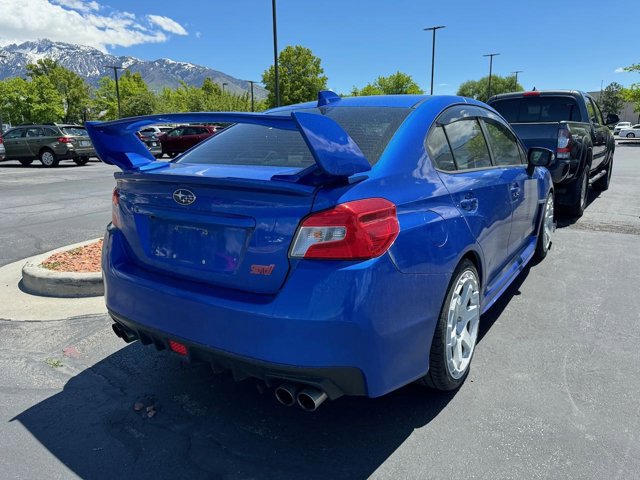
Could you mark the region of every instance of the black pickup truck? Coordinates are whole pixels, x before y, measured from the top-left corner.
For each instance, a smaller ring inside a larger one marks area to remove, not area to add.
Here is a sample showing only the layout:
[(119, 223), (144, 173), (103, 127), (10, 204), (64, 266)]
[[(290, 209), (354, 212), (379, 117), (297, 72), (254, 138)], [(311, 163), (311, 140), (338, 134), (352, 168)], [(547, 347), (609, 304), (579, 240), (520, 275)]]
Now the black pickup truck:
[(499, 112), (512, 126), (527, 148), (534, 147), (543, 147), (556, 151), (556, 162), (549, 169), (553, 177), (556, 203), (566, 208), (571, 215), (577, 217), (581, 216), (587, 203), (588, 185), (601, 192), (608, 189), (612, 170), (615, 140), (607, 125), (615, 124), (619, 120), (617, 115), (608, 115), (605, 120), (596, 102), (586, 93), (568, 90), (556, 91), (534, 91), (502, 94), (491, 97), (487, 103)]

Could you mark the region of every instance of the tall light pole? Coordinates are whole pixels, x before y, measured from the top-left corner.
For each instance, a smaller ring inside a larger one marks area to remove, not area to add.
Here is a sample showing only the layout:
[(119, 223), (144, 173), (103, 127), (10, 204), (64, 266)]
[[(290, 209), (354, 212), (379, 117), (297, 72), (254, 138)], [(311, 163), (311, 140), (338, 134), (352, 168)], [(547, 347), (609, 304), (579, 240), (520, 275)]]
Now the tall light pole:
[(276, 5), (276, 0), (272, 0), (272, 9), (273, 31), (274, 55), (274, 64), (275, 82), (275, 86), (276, 106), (280, 107), (280, 98), (279, 81), (278, 58), (277, 35)]
[(227, 82), (223, 82), (222, 85), (222, 92), (224, 95), (225, 91), (225, 86), (229, 84)]
[(514, 74), (515, 78), (514, 91), (517, 89), (518, 83), (518, 74), (524, 72), (522, 71), (515, 71), (511, 73)]
[(446, 26), (436, 26), (432, 27), (424, 28), (424, 31), (433, 31), (432, 50), (431, 76), (430, 95), (433, 95), (434, 85), (434, 78), (435, 56), (436, 30), (446, 28)]
[[(2, 113), (0, 110), (0, 134), (2, 134), (4, 126), (2, 115)], [(8, 55), (2, 54), (0, 54), (0, 58), (6, 58), (7, 56)]]
[(253, 112), (255, 111), (254, 104), (254, 84), (258, 82), (254, 81), (251, 81), (251, 80), (247, 82), (249, 82), (251, 87), (251, 111)]
[(121, 106), (119, 88), (119, 84), (117, 71), (120, 69), (123, 69), (123, 67), (112, 65), (105, 65), (106, 68), (110, 68), (113, 69), (114, 73), (116, 92), (118, 111), (118, 118), (121, 118)]
[(492, 71), (492, 67), (493, 57), (496, 56), (500, 55), (500, 53), (493, 53), (489, 54), (482, 55), (485, 57), (489, 57), (490, 59), (489, 79), (488, 82), (488, 94), (487, 101), (491, 96), (491, 89)]

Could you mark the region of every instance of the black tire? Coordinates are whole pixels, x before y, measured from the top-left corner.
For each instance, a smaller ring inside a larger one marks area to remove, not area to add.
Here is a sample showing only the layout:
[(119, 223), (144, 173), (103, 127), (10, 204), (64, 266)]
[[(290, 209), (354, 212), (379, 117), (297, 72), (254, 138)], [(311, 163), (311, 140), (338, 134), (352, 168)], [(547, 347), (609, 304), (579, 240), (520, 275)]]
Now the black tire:
[(627, 134), (626, 137), (627, 138), (635, 138), (635, 134), (632, 132), (631, 132)]
[(21, 165), (26, 167), (31, 165), (33, 163), (33, 159), (21, 159), (19, 161)]
[[(535, 261), (538, 262), (542, 261), (546, 256), (551, 247), (552, 243), (550, 235), (552, 234), (553, 224), (555, 220), (554, 215), (554, 199), (553, 192), (549, 192), (542, 210), (542, 219), (541, 217), (537, 238), (536, 248), (534, 256)], [(550, 209), (551, 222), (550, 231), (545, 232), (545, 227), (548, 226), (545, 221), (549, 212)], [(550, 236), (547, 238), (545, 233)]]
[(84, 157), (75, 158), (74, 161), (78, 166), (82, 166), (86, 165), (89, 161), (89, 157), (83, 156)]
[[(478, 290), (480, 287), (480, 279), (475, 265), (469, 259), (464, 259), (458, 266), (452, 276), (444, 302), (439, 316), (431, 346), (429, 358), (429, 372), (416, 383), (435, 390), (444, 391), (450, 391), (455, 390), (461, 386), (468, 375), (471, 361), (477, 340), (477, 333), (467, 366), (463, 374), (456, 378), (452, 375), (448, 366), (447, 351), (448, 347), (447, 338), (448, 316), (452, 299), (459, 281), (469, 272), (474, 276), (477, 281)], [(480, 307), (478, 303), (478, 312)]]
[(606, 175), (594, 182), (591, 186), (597, 191), (604, 191), (608, 190), (610, 183), (612, 173), (613, 161), (613, 153), (607, 167), (607, 171)]
[(586, 207), (588, 199), (589, 183), (589, 177), (590, 165), (586, 165), (581, 175), (569, 188), (574, 202), (568, 206), (568, 213), (573, 217), (578, 218), (582, 216)]
[(59, 163), (59, 160), (56, 155), (52, 150), (48, 149), (44, 149), (40, 152), (39, 159), (43, 166), (48, 168), (57, 167)]

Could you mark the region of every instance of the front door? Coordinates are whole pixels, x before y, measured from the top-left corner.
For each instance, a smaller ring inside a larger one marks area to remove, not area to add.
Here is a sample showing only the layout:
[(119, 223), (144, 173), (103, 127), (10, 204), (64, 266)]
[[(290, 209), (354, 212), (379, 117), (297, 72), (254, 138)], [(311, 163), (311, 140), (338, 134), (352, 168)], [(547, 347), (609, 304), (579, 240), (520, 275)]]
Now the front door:
[(25, 128), (17, 128), (7, 132), (4, 136), (4, 144), (6, 152), (6, 159), (22, 159), (31, 158), (29, 149), (24, 136), (25, 132)]

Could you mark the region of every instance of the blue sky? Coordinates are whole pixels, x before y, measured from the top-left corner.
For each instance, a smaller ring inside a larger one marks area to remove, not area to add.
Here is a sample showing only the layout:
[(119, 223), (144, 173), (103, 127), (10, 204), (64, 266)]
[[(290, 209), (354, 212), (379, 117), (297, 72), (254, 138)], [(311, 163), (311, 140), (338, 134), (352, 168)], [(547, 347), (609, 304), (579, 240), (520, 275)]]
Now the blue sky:
[[(494, 60), (494, 72), (503, 76), (515, 70), (523, 70), (519, 77), (525, 88), (573, 88), (592, 91), (615, 80), (625, 86), (640, 81), (638, 73), (616, 73), (616, 69), (640, 62), (640, 51), (635, 45), (639, 30), (638, 17), (605, 2), (592, 0), (483, 1), (473, 0), (449, 1), (412, 1), (402, 0), (334, 1), (278, 0), (278, 47), (299, 44), (309, 48), (321, 59), (331, 89), (346, 93), (354, 86), (362, 87), (380, 75), (388, 75), (398, 70), (410, 74), (424, 90), (429, 88), (431, 53), (431, 35), (422, 28), (434, 25), (447, 25), (437, 36), (435, 93), (453, 94), (461, 82), (488, 74), (488, 59), (482, 57), (484, 53), (500, 52)], [(67, 16), (60, 28), (39, 25), (31, 32), (22, 25), (20, 30), (11, 28), (9, 15), (0, 15), (0, 42), (39, 38), (45, 31), (51, 39), (94, 44), (115, 54), (151, 59), (163, 57), (205, 65), (243, 79), (260, 80), (262, 72), (273, 62), (271, 14), (271, 2), (267, 0), (206, 1), (194, 0), (184, 2), (113, 0), (0, 0), (0, 8), (18, 4), (21, 11), (42, 11), (46, 4), (57, 10), (46, 18)], [(69, 22), (91, 24), (85, 29), (69, 28)], [(104, 25), (110, 22), (115, 31), (105, 32)]]

